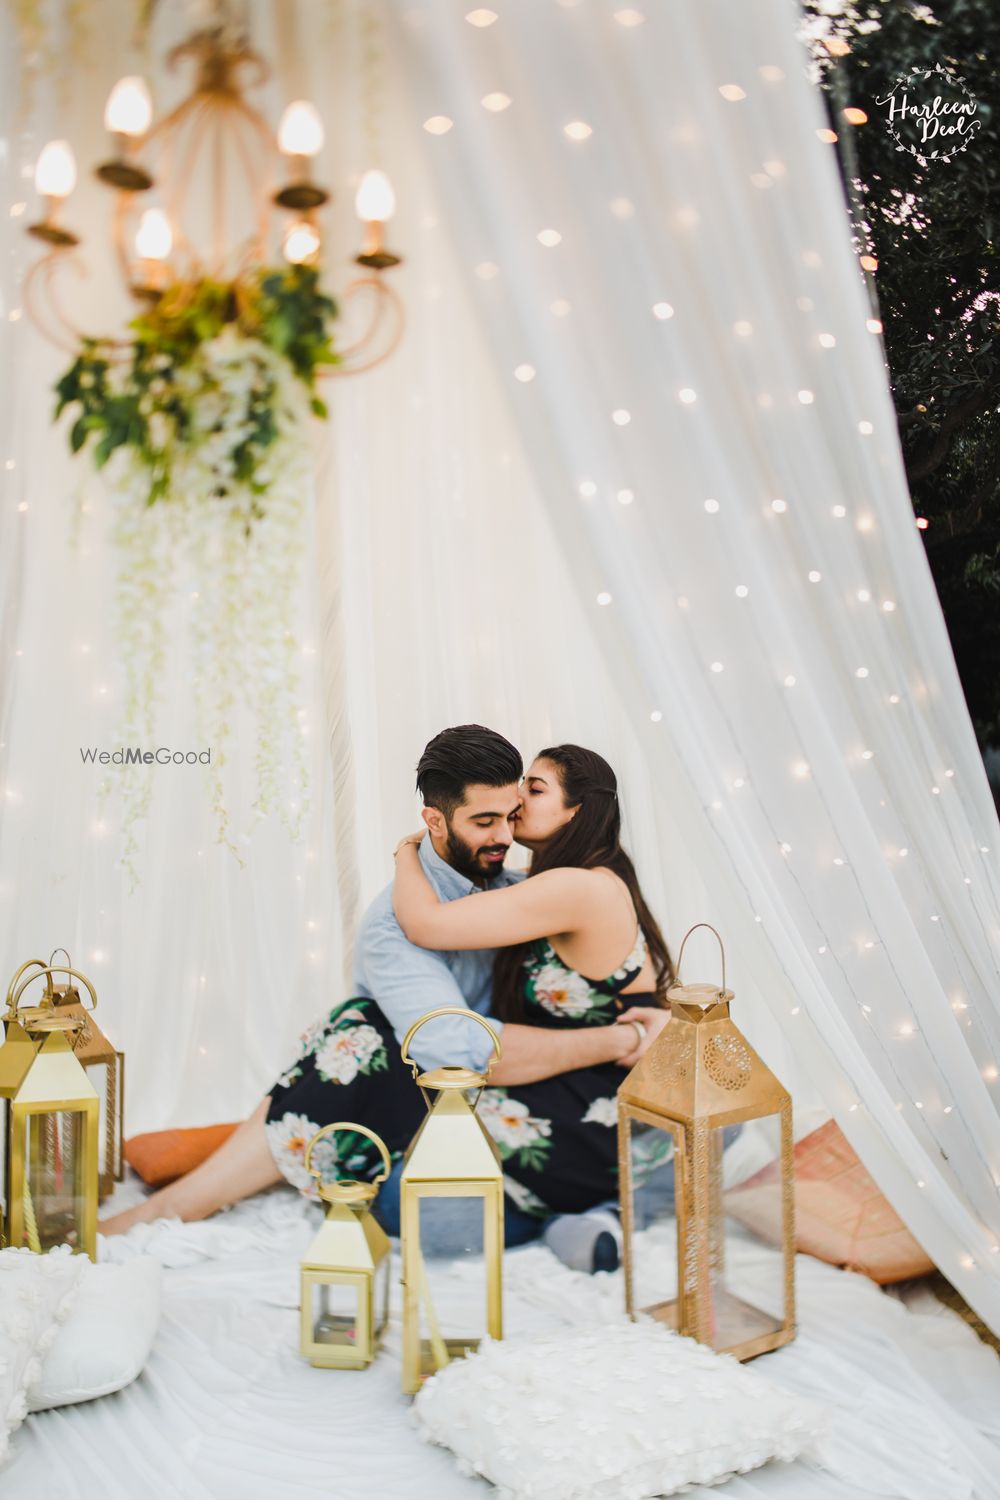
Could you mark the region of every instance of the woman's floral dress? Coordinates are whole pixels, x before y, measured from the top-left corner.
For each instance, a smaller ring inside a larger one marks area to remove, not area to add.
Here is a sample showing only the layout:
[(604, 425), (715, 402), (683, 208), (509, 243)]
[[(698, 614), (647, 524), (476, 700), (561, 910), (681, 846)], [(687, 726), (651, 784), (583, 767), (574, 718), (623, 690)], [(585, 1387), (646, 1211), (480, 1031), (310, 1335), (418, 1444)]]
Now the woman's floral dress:
[[(304, 1153), (310, 1137), (326, 1123), (345, 1119), (368, 1127), (382, 1136), (394, 1161), (402, 1155), (425, 1113), (425, 1105), (389, 1023), (373, 999), (349, 999), (302, 1035), (299, 1054), (273, 1087), (265, 1128), (277, 1165), (288, 1180), (310, 1196), (316, 1196), (315, 1180), (304, 1171)], [(477, 1113), (497, 1146), (503, 1164), (506, 1193), (524, 1211), (544, 1216), (554, 1212), (579, 1212), (618, 1197), (616, 1090), (626, 1074), (615, 1062), (574, 1070), (530, 1084), (483, 1089)], [(621, 994), (641, 970), (647, 954), (642, 930), (623, 965), (604, 981), (589, 980), (565, 965), (545, 938), (533, 943), (523, 969), (524, 1022), (545, 1029), (609, 1024), (634, 1005), (655, 1005), (654, 997), (645, 993)], [(324, 1139), (313, 1158), (324, 1175), (373, 1176), (379, 1166), (377, 1154), (366, 1138), (348, 1132)], [(660, 1131), (635, 1131), (633, 1135), (633, 1167), (637, 1184), (672, 1155), (671, 1139)]]

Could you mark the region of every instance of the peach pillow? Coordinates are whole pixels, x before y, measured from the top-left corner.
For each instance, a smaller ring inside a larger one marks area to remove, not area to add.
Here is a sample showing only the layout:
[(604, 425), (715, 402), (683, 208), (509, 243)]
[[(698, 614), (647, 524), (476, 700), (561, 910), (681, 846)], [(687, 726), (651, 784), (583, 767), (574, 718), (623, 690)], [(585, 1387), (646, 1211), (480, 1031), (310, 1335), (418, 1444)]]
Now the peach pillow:
[(238, 1127), (238, 1122), (210, 1126), (169, 1130), (138, 1135), (126, 1141), (124, 1147), (124, 1158), (147, 1184), (158, 1187), (174, 1180), (196, 1167), (226, 1141)]
[[(864, 1273), (880, 1284), (889, 1284), (930, 1272), (934, 1265), (884, 1197), (833, 1119), (795, 1144), (796, 1248), (826, 1262)], [(726, 1193), (726, 1211), (763, 1238), (771, 1239), (778, 1201), (778, 1163), (774, 1161), (746, 1181)]]

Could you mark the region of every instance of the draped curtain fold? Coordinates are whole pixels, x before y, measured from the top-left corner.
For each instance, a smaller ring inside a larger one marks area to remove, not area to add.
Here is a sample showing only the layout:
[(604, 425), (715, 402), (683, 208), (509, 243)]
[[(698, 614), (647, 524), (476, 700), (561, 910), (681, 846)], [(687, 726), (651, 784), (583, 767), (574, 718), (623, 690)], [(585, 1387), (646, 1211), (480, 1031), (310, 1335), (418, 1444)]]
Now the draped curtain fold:
[(766, 0), (646, 7), (643, 21), (609, 4), (499, 5), (493, 25), (469, 24), (463, 6), (432, 0), (393, 14), (416, 126), (432, 120), (426, 148), (509, 402), (592, 629), (653, 774), (668, 791), (709, 894), (705, 913), (727, 934), (801, 1064), (893, 1203), (947, 1274), (995, 1328), (1000, 1322), (1000, 1180), (997, 819), (909, 500), (881, 344), (866, 325), (875, 312), (855, 260), (834, 154), (817, 134), (827, 123), (797, 32), (798, 7)]

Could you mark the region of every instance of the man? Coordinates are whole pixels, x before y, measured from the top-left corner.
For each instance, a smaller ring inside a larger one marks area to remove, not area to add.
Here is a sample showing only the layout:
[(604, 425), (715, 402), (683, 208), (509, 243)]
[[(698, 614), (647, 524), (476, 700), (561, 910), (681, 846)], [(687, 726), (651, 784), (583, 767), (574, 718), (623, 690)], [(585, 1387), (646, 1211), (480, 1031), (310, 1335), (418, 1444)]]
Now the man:
[[(521, 754), (502, 736), (478, 725), (465, 725), (443, 730), (428, 743), (418, 763), (416, 780), (429, 833), (419, 848), (424, 869), (442, 900), (454, 900), (480, 890), (509, 886), (524, 875), (504, 868), (512, 840), (511, 819), (520, 807)], [(445, 1006), (469, 1008), (487, 1017), (499, 1036), (505, 1028), (490, 1012), (494, 950), (436, 952), (414, 946), (404, 935), (394, 914), (391, 884), (368, 906), (356, 940), (353, 985), (355, 995), (376, 999), (400, 1042), (412, 1023), (431, 1010)], [(456, 1017), (437, 1019), (421, 1029), (414, 1043), (414, 1056), (424, 1069), (453, 1063), (483, 1071), (493, 1048), (484, 1028)]]

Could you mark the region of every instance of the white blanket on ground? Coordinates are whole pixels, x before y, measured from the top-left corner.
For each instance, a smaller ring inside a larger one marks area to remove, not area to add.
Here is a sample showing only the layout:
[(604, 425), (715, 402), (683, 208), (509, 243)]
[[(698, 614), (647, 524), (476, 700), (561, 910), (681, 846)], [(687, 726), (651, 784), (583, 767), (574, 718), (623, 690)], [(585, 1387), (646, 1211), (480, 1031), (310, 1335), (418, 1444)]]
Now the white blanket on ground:
[[(409, 1401), (400, 1392), (398, 1295), (385, 1350), (371, 1369), (361, 1373), (314, 1370), (298, 1354), (298, 1260), (318, 1222), (319, 1211), (282, 1186), (199, 1225), (162, 1222), (100, 1245), (107, 1259), (152, 1253), (165, 1267), (162, 1323), (146, 1372), (126, 1390), (90, 1403), (32, 1415), (17, 1435), (15, 1456), (3, 1474), (4, 1492), (55, 1500), (315, 1500), (483, 1500), (490, 1492), (483, 1482), (459, 1474), (449, 1454), (422, 1443), (412, 1425)], [(798, 1257), (799, 1337), (759, 1364), (770, 1380), (833, 1406), (834, 1419), (821, 1468), (811, 1463), (773, 1464), (730, 1481), (724, 1491), (735, 1500), (866, 1500), (1000, 1500), (1000, 1361), (958, 1317), (935, 1304), (912, 1311), (865, 1278)], [(588, 1277), (568, 1271), (544, 1248), (529, 1245), (506, 1256), (506, 1322), (508, 1335), (609, 1320), (621, 1315), (621, 1274)], [(478, 1293), (475, 1261), (428, 1267), (440, 1299)], [(773, 1270), (749, 1244), (737, 1253), (739, 1276), (746, 1286)], [(671, 1224), (648, 1231), (658, 1252), (669, 1254)], [(720, 1490), (695, 1490), (707, 1500)]]

